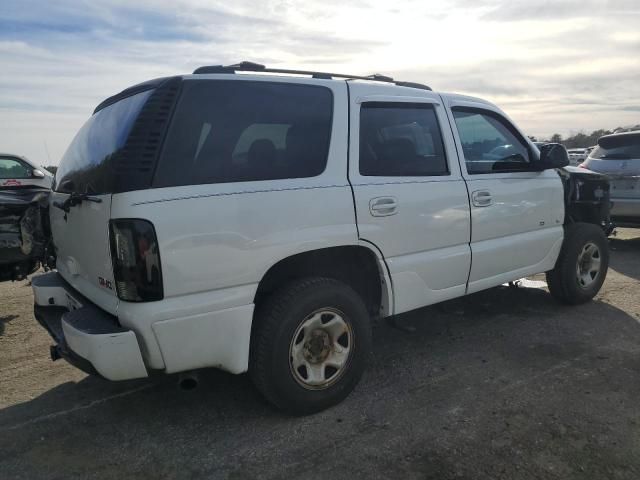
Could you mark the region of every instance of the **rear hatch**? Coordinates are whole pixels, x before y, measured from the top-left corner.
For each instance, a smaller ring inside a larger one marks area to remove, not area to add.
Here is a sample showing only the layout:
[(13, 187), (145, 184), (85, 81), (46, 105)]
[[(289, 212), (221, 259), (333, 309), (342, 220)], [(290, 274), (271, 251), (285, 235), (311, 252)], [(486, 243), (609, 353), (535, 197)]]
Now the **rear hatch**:
[(597, 148), (592, 151), (584, 166), (590, 170), (606, 174), (610, 179), (612, 199), (619, 198), (635, 199), (640, 198), (640, 131), (606, 136), (599, 139)]
[[(167, 100), (166, 90), (151, 82), (128, 90), (102, 103), (77, 134), (61, 160), (53, 189), (50, 211), (51, 228), (57, 257), (56, 267), (65, 280), (83, 295), (110, 313), (115, 314), (118, 304), (111, 258), (109, 235), (112, 194), (149, 187), (156, 154), (161, 142), (162, 132), (167, 120), (163, 100)], [(160, 109), (165, 114), (158, 116)], [(174, 92), (169, 104), (173, 102)]]

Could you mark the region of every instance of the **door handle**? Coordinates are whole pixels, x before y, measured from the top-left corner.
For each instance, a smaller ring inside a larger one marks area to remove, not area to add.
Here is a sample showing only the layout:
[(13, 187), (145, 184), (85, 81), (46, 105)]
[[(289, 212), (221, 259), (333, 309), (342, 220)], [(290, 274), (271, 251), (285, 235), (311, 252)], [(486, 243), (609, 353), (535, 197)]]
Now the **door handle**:
[(474, 206), (479, 207), (484, 207), (492, 205), (493, 201), (490, 191), (486, 190), (479, 190), (472, 192), (472, 202)]
[(388, 216), (393, 215), (397, 213), (398, 203), (396, 197), (377, 197), (370, 200), (369, 204), (370, 212), (372, 216)]

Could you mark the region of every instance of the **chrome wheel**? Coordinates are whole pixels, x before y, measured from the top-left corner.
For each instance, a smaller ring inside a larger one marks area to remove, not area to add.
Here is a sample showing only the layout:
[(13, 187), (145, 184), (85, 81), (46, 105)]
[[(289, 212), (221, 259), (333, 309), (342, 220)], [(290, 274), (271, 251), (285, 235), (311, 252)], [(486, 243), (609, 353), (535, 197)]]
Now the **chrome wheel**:
[(303, 320), (293, 336), (290, 347), (290, 369), (296, 381), (305, 388), (315, 390), (328, 388), (340, 378), (346, 369), (353, 349), (353, 334), (351, 326), (345, 319), (345, 314), (338, 310), (329, 308), (323, 308), (316, 311)]
[(582, 250), (578, 256), (576, 271), (578, 285), (582, 288), (588, 288), (598, 277), (600, 273), (601, 257), (601, 253), (599, 247), (595, 244), (590, 242), (585, 244)]

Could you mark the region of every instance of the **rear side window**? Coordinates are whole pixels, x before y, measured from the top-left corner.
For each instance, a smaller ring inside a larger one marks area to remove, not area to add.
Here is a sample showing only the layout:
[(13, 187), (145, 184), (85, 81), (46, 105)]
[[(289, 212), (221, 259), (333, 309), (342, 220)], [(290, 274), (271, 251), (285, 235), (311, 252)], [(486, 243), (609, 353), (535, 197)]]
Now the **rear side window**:
[(525, 171), (529, 170), (531, 160), (528, 147), (516, 132), (513, 126), (503, 118), (493, 112), (479, 109), (458, 107), (452, 109), (462, 146), (468, 174), (480, 174)]
[(1, 157), (0, 160), (0, 179), (23, 179), (31, 177), (31, 170), (26, 164), (14, 158)]
[(56, 174), (56, 184), (53, 188), (57, 191), (97, 194), (114, 192), (115, 179), (113, 163), (125, 144), (134, 123), (143, 106), (153, 91), (148, 90), (123, 99), (100, 110), (87, 120), (75, 137), (62, 158)]
[(449, 174), (444, 148), (442, 136), (433, 105), (427, 104), (387, 103), (370, 102), (362, 105), (360, 115), (360, 152), (359, 171), (362, 176), (428, 176), (445, 175)]
[(326, 167), (331, 131), (333, 104), (333, 93), (325, 87), (284, 83), (212, 80), (186, 82), (167, 136), (154, 181), (156, 187), (310, 177), (320, 175)]
[(636, 159), (640, 159), (640, 134), (627, 135), (623, 135), (601, 138), (598, 142), (599, 144), (590, 155), (591, 158), (607, 160), (609, 159), (613, 160)]

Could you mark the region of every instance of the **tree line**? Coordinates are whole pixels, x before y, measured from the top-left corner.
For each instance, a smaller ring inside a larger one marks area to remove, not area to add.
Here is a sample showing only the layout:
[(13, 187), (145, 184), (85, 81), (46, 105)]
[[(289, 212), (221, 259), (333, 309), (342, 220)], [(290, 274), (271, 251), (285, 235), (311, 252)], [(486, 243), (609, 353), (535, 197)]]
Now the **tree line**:
[(541, 139), (539, 140), (534, 137), (529, 137), (534, 141), (550, 142), (563, 144), (567, 148), (584, 148), (596, 145), (598, 138), (608, 134), (624, 132), (627, 131), (640, 130), (640, 124), (628, 127), (619, 127), (612, 130), (599, 129), (587, 134), (580, 132), (566, 138), (563, 138), (561, 134), (555, 133), (548, 139)]

